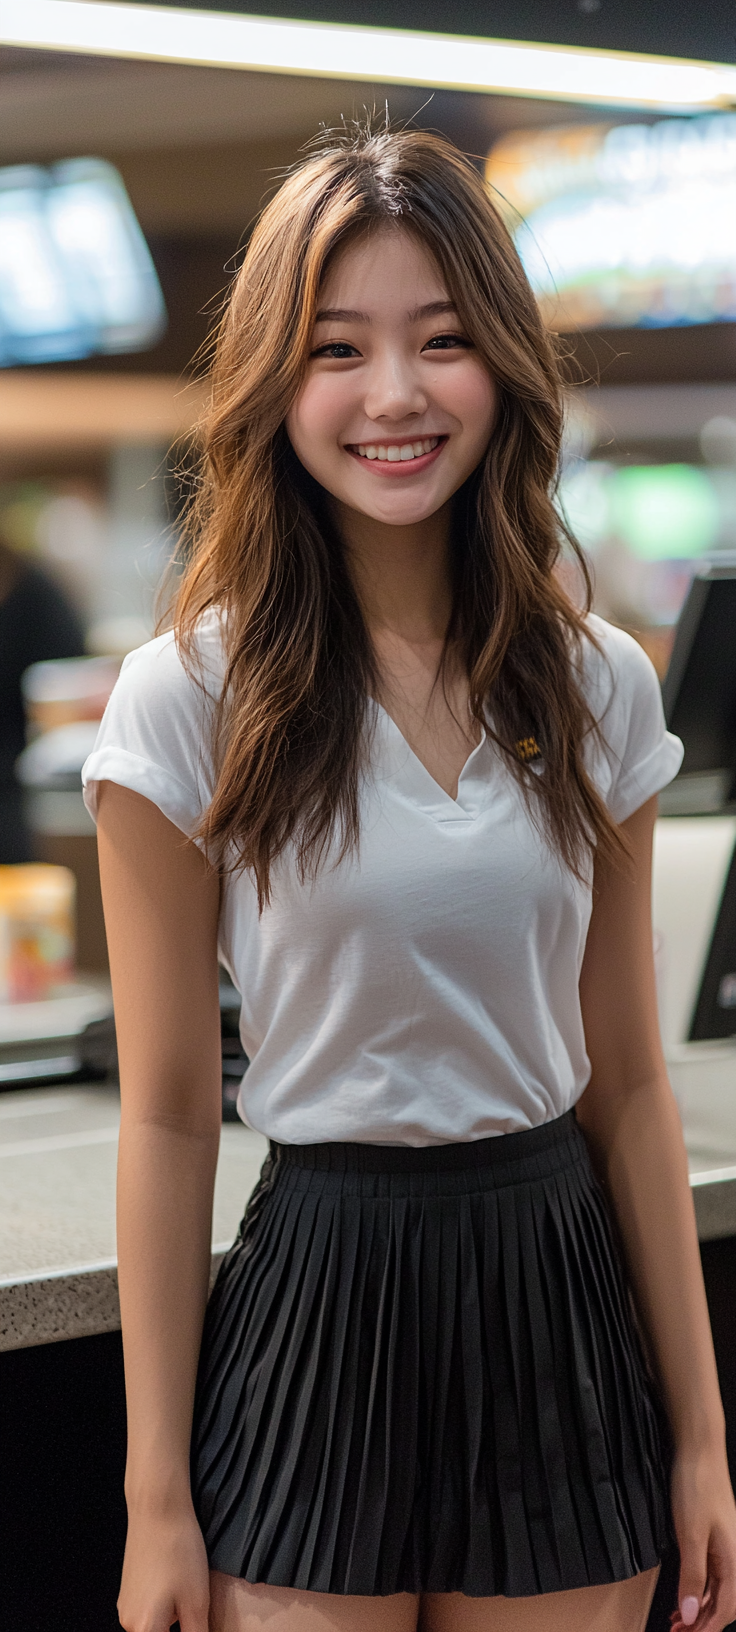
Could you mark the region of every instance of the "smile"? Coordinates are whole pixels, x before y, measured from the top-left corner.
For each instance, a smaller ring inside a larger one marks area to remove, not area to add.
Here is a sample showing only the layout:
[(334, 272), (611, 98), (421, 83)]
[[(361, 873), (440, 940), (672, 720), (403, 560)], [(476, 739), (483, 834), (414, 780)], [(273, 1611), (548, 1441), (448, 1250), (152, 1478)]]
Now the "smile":
[(446, 435), (434, 435), (401, 442), (382, 442), (346, 445), (346, 451), (355, 457), (370, 464), (376, 474), (410, 474), (424, 468), (435, 459), (448, 439)]
[(432, 452), (441, 439), (435, 436), (404, 443), (378, 444), (361, 444), (350, 447), (350, 451), (370, 460), (378, 459), (389, 462), (404, 461)]

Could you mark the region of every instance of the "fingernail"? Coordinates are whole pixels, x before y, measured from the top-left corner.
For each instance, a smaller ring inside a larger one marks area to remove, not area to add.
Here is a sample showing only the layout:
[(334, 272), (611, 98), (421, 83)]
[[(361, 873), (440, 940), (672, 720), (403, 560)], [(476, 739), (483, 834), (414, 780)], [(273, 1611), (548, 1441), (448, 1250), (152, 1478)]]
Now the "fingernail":
[(696, 1621), (699, 1611), (700, 1606), (699, 1599), (694, 1596), (687, 1596), (682, 1601), (680, 1607), (681, 1620), (685, 1626), (692, 1626)]

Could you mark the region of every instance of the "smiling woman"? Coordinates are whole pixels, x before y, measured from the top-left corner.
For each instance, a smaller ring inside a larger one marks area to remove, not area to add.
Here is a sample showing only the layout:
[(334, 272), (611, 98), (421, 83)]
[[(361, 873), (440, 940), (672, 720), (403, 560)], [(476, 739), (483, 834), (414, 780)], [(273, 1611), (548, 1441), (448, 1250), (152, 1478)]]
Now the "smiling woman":
[[(322, 295), (327, 304), (316, 313), (314, 335), (304, 385), (285, 422), (290, 441), (304, 467), (336, 499), (354, 511), (395, 525), (420, 523), (441, 510), (478, 466), (488, 445), (497, 407), (497, 393), (489, 372), (463, 328), (454, 304), (448, 300), (439, 269), (422, 244), (390, 224), (346, 247), (326, 276)], [(392, 487), (385, 491), (379, 478), (389, 478)]]
[[(312, 872), (333, 841), (347, 853), (359, 836), (358, 794), (371, 695), (391, 702), (407, 726), (384, 618), (369, 639), (355, 585), (365, 597), (363, 536), (372, 559), (388, 547), (381, 527), (424, 529), (413, 540), (425, 564), (429, 538), (441, 568), (429, 669), (423, 738), (436, 733), (433, 710), (446, 690), (456, 747), (447, 771), (450, 783), (481, 728), (489, 730), (536, 816), (574, 870), (583, 864), (592, 834), (602, 855), (621, 853), (616, 828), (585, 767), (579, 744), (594, 722), (570, 667), (568, 640), (579, 641), (584, 621), (552, 573), (560, 548), (560, 523), (552, 501), (563, 415), (562, 385), (552, 339), (544, 328), (512, 243), (474, 167), (441, 138), (410, 132), (329, 146), (292, 174), (259, 221), (219, 335), (200, 486), (188, 521), (193, 557), (174, 612), (181, 650), (193, 658), (198, 620), (208, 606), (228, 608), (228, 666), (217, 718), (233, 713), (243, 728), (220, 736), (223, 757), (200, 837), (214, 855), (231, 844), (256, 878), (262, 903), (268, 898), (272, 864), (293, 839), (300, 868)], [(532, 772), (515, 747), (536, 726), (544, 738), (544, 761)], [(436, 449), (404, 461), (401, 448), (419, 437), (438, 436)], [(486, 717), (489, 688), (494, 692), (493, 722)], [(281, 539), (293, 540), (285, 560)]]
[[(676, 1530), (681, 1552), (679, 1624), (720, 1632), (736, 1611), (736, 1523), (681, 1132), (658, 1040), (648, 872), (656, 793), (677, 771), (682, 748), (666, 733), (656, 675), (635, 642), (569, 603), (554, 572), (562, 537), (553, 501), (562, 426), (560, 371), (511, 241), (471, 164), (437, 136), (384, 130), (332, 139), (289, 178), (256, 227), (217, 341), (200, 483), (189, 521), (191, 554), (169, 631), (127, 659), (85, 773), (89, 806), (97, 813), (121, 1066), (119, 1269), (129, 1417), (129, 1535), (119, 1609), (125, 1632), (257, 1632), (555, 1632), (642, 1632), (660, 1563)], [(221, 1104), (216, 948), (243, 996), (241, 1114), (271, 1141), (270, 1153), (206, 1310), (209, 1223)], [(627, 1272), (657, 1369), (652, 1375), (633, 1316)]]

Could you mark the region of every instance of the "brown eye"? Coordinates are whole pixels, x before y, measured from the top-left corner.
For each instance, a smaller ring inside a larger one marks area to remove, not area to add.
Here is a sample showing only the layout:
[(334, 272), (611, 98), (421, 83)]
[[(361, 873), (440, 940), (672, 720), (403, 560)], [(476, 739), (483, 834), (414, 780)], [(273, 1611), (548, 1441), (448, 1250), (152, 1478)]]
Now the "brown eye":
[(336, 360), (341, 360), (359, 355), (358, 350), (347, 343), (343, 342), (330, 342), (316, 349), (311, 353), (311, 357), (323, 357)]
[(471, 349), (471, 343), (468, 339), (458, 333), (449, 333), (434, 337), (425, 344), (424, 350), (463, 349)]

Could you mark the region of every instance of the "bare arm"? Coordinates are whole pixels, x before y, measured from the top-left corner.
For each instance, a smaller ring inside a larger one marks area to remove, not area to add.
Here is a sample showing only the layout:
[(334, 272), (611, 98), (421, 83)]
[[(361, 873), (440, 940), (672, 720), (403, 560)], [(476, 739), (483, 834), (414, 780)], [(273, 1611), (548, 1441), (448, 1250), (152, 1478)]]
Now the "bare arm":
[(129, 1439), (126, 1485), (129, 1527), (119, 1611), (126, 1632), (165, 1632), (178, 1617), (183, 1632), (207, 1632), (208, 1575), (203, 1543), (193, 1512), (189, 1484), (189, 1444), (198, 1352), (209, 1278), (212, 1201), (221, 1123), (221, 1079), (216, 943), (220, 883), (197, 850), (148, 800), (113, 783), (100, 789), (99, 852), (119, 1048), (122, 1108), (118, 1176), (118, 1251)]
[(673, 1510), (682, 1559), (679, 1601), (698, 1599), (697, 1631), (718, 1632), (736, 1615), (736, 1516), (726, 1460), (724, 1422), (716, 1371), (681, 1124), (668, 1079), (659, 1037), (651, 932), (651, 850), (657, 799), (652, 799), (623, 825), (632, 850), (631, 868), (596, 868), (594, 903), (580, 986), (586, 1040), (592, 1068), (591, 1081), (578, 1106), (578, 1116), (611, 1199), (621, 1231), (634, 1290), (663, 1387), (675, 1441), (675, 1463), (672, 1488)]

